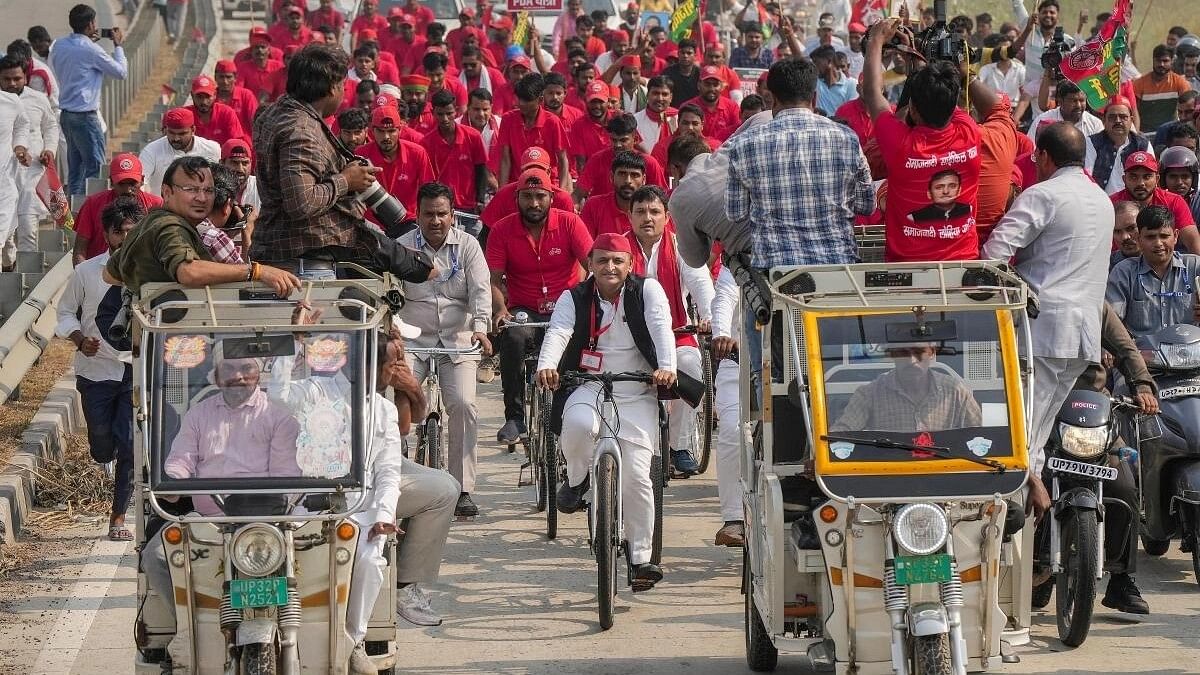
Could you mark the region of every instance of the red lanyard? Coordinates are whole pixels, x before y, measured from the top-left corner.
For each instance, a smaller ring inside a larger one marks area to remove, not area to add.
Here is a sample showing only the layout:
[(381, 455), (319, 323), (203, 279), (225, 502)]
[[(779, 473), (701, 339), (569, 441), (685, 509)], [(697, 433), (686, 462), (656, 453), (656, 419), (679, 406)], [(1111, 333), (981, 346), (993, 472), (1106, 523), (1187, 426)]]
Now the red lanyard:
[(597, 329), (595, 305), (591, 307), (590, 327), (591, 345), (591, 349), (596, 349), (597, 342), (600, 337), (611, 328), (617, 317), (621, 297), (620, 290), (616, 299), (613, 305), (613, 312), (611, 320), (608, 324)]

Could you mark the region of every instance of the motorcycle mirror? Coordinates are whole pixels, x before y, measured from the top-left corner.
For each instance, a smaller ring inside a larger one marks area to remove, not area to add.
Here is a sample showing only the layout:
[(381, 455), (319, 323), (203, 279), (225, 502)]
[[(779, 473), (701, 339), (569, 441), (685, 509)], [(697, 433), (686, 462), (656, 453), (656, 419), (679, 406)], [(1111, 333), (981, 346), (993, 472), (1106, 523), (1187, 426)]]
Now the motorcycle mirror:
[(1139, 444), (1142, 442), (1155, 440), (1159, 438), (1163, 435), (1163, 430), (1159, 415), (1151, 415), (1142, 418), (1139, 423), (1138, 428), (1138, 438)]

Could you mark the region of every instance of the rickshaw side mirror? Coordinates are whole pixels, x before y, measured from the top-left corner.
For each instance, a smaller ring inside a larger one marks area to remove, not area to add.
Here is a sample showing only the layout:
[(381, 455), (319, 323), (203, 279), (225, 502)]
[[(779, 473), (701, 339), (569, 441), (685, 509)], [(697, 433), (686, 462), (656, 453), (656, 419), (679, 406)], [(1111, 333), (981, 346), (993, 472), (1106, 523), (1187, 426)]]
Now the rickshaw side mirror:
[(946, 321), (904, 322), (890, 323), (886, 325), (886, 338), (888, 343), (898, 343), (920, 341), (940, 342), (957, 340), (957, 325), (954, 320)]
[(225, 338), (221, 341), (224, 357), (228, 359), (246, 359), (288, 356), (295, 356), (295, 345), (294, 336), (289, 333), (277, 335), (266, 335), (250, 337), (235, 337)]

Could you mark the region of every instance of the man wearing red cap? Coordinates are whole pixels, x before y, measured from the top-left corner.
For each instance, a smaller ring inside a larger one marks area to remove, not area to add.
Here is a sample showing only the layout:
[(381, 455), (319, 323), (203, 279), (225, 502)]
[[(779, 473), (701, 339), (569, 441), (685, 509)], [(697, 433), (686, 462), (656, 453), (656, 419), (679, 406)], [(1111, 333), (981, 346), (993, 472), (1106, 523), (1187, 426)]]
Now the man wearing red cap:
[(710, 43), (705, 47), (704, 56), (704, 65), (716, 68), (724, 85), (721, 92), (721, 96), (732, 99), (736, 103), (740, 103), (743, 95), (741, 80), (736, 71), (727, 64), (724, 45), (720, 43)]
[(108, 251), (108, 244), (103, 235), (104, 230), (101, 220), (102, 211), (120, 196), (136, 197), (145, 211), (163, 204), (161, 197), (142, 190), (143, 174), (142, 166), (137, 156), (130, 153), (123, 153), (114, 156), (110, 162), (109, 169), (110, 189), (89, 195), (75, 218), (75, 236), (72, 261), (75, 265)]
[(142, 189), (159, 196), (165, 170), (177, 159), (184, 156), (198, 156), (203, 157), (214, 163), (219, 162), (221, 157), (221, 147), (218, 143), (195, 134), (195, 117), (191, 109), (185, 108), (173, 108), (164, 113), (162, 125), (164, 135), (146, 145), (138, 156), (145, 175), (145, 182)]
[(231, 139), (247, 139), (251, 136), (242, 126), (234, 109), (227, 105), (216, 100), (217, 87), (214, 80), (205, 75), (201, 75), (193, 80), (191, 89), (193, 105), (185, 107), (193, 113), (195, 121), (195, 132), (197, 136), (222, 144)]
[[(555, 300), (582, 278), (582, 269), (592, 245), (592, 239), (581, 219), (572, 212), (552, 208), (551, 201), (555, 182), (543, 168), (531, 168), (522, 172), (516, 181), (518, 213), (505, 217), (495, 224), (487, 238), (486, 257), (490, 269), (493, 294), (493, 318), (497, 325), (510, 321), (517, 312), (523, 311), (530, 315), (532, 321), (544, 321), (553, 309)], [(501, 333), (497, 343), (500, 360), (506, 422), (496, 436), (501, 444), (514, 443), (527, 432), (523, 412), (524, 381), (523, 362), (526, 353), (540, 341), (541, 330), (511, 327)]]
[[(603, 234), (592, 247), (587, 263), (593, 277), (558, 296), (538, 360), (538, 386), (558, 390), (560, 371), (652, 373), (655, 385), (670, 387), (676, 384), (676, 354), (668, 301), (659, 282), (632, 275), (632, 251), (628, 238)], [(652, 458), (659, 449), (658, 402), (656, 388), (638, 383), (615, 383), (613, 393), (621, 424), (614, 426), (621, 453), (621, 499), (628, 560), (632, 570), (632, 585), (635, 592), (647, 591), (663, 578), (663, 572), (651, 560), (655, 507), (651, 471)], [(588, 479), (598, 433), (604, 427), (599, 411), (599, 384), (586, 383), (574, 390), (556, 393), (556, 401), (562, 401), (562, 416), (558, 419), (560, 445), (567, 467), (567, 480), (557, 492), (557, 509), (571, 514), (583, 508), (583, 498), (590, 486)]]
[(260, 26), (255, 26), (250, 29), (248, 39), (248, 45), (235, 53), (233, 60), (235, 64), (239, 64), (245, 61), (253, 60), (254, 49), (256, 42), (265, 41), (267, 47), (268, 59), (273, 60), (282, 61), (283, 57), (283, 50), (277, 47), (271, 45), (271, 39), (266, 27)]
[(481, 134), (473, 128), (456, 122), (456, 104), (453, 94), (444, 90), (435, 93), (431, 101), (437, 128), (423, 137), (421, 145), (429, 155), (437, 181), (452, 188), (455, 197), (454, 208), (473, 213), (489, 188), (495, 188), (495, 181), (487, 167), (487, 156)]
[(244, 139), (232, 139), (222, 144), (222, 155), (221, 164), (230, 170), (238, 178), (238, 189), (234, 200), (237, 204), (252, 209), (247, 222), (246, 238), (249, 239), (253, 223), (261, 209), (261, 202), (257, 188), (257, 178), (252, 172), (253, 153), (249, 145)]
[(487, 44), (486, 47), (491, 53), (496, 64), (504, 64), (508, 61), (507, 54), (508, 48), (512, 43), (513, 20), (507, 15), (500, 15), (492, 20), (490, 27), (493, 31), (494, 39)]
[(374, 51), (375, 71), (381, 83), (399, 85), (401, 71), (393, 54), (382, 49), (380, 45), (377, 32), (373, 29), (366, 29), (356, 34), (357, 47), (356, 52), (359, 48), (366, 47)]
[(279, 71), (285, 70), (281, 52), (279, 60), (271, 58), (271, 37), (264, 31), (256, 33), (254, 28), (251, 32), (250, 43), (251, 59), (239, 62), (237, 68), (237, 78), (243, 86), (255, 95), (260, 104), (269, 100)]
[(642, 156), (632, 151), (622, 150), (616, 154), (610, 162), (610, 180), (613, 189), (609, 191), (597, 192), (585, 200), (580, 216), (593, 237), (608, 233), (624, 235), (632, 229), (632, 224), (630, 219), (631, 199), (635, 191), (645, 185), (645, 161)]
[(406, 4), (402, 8), (404, 12), (410, 15), (415, 19), (417, 32), (423, 34), (430, 23), (434, 23), (436, 19), (434, 12), (427, 6), (415, 0), (407, 0)]
[(520, 157), (526, 148), (535, 145), (544, 149), (558, 160), (552, 163), (550, 175), (563, 189), (569, 189), (572, 182), (568, 161), (567, 149), (568, 143), (566, 134), (558, 118), (542, 108), (541, 103), (545, 86), (543, 78), (536, 74), (530, 74), (516, 83), (514, 88), (518, 101), (518, 109), (503, 114), (499, 135), (498, 148), (500, 154), (500, 183), (504, 184), (512, 178), (514, 160)]
[(459, 14), (460, 26), (449, 31), (445, 37), (445, 42), (449, 47), (452, 55), (460, 54), (465, 41), (465, 37), (469, 35), (474, 36), (478, 45), (486, 41), (486, 37), (481, 38), (483, 31), (475, 24), (476, 12), (473, 7), (464, 7)]
[[(486, 243), (487, 232), (503, 219), (519, 212), (517, 196), (518, 183), (511, 182), (500, 186), (481, 213), (481, 221), (485, 227), (485, 231), (480, 237), (481, 241)], [(537, 146), (531, 146), (525, 150), (520, 160), (519, 169), (523, 172), (533, 168), (539, 168), (548, 173), (552, 159), (548, 152)], [(551, 208), (574, 213), (575, 206), (571, 194), (556, 185), (552, 187)]]
[(607, 124), (614, 114), (609, 107), (609, 93), (607, 85), (599, 81), (594, 81), (589, 84), (585, 95), (586, 115), (577, 120), (571, 127), (569, 132), (571, 155), (578, 170), (582, 171), (588, 159), (610, 145), (607, 129)]
[(638, 112), (646, 107), (647, 99), (647, 90), (642, 78), (640, 57), (632, 54), (628, 54), (620, 59), (616, 65), (619, 70), (619, 105), (618, 109), (630, 114)]
[[(417, 188), (422, 184), (433, 181), (435, 175), (427, 153), (420, 145), (398, 138), (402, 123), (399, 113), (395, 108), (381, 107), (372, 112), (372, 136), (374, 141), (358, 148), (355, 153), (371, 161), (374, 166), (383, 169), (377, 177), (382, 187), (403, 204), (409, 216), (416, 213), (416, 200)], [(371, 218), (373, 222), (379, 222), (372, 213)]]
[(351, 25), (351, 34), (356, 35), (361, 31), (365, 29), (373, 29), (380, 33), (388, 30), (388, 21), (382, 16), (378, 14), (378, 0), (362, 0), (360, 12)]
[(641, 158), (644, 165), (644, 176), (646, 184), (655, 185), (665, 188), (667, 184), (666, 175), (660, 163), (649, 155), (636, 149), (637, 133), (637, 123), (633, 116), (627, 113), (611, 118), (606, 127), (609, 142), (607, 147), (591, 156), (585, 164), (580, 174), (574, 193), (577, 201), (582, 201), (592, 194), (601, 194), (613, 191), (612, 174), (615, 155), (621, 151), (631, 151)]
[(251, 91), (237, 84), (237, 66), (232, 60), (221, 60), (216, 63), (214, 79), (216, 86), (216, 100), (232, 108), (237, 115), (247, 139), (252, 132), (254, 116), (258, 108), (258, 100)]
[(704, 134), (723, 141), (740, 126), (740, 107), (730, 99), (721, 95), (725, 85), (718, 68), (707, 64), (701, 70), (698, 96), (684, 103), (691, 103), (700, 107), (705, 112)]
[(1133, 103), (1120, 95), (1111, 98), (1103, 113), (1104, 131), (1088, 136), (1085, 167), (1096, 182), (1111, 196), (1124, 188), (1123, 179), (1125, 161), (1134, 153), (1145, 152), (1153, 156), (1154, 151), (1147, 139), (1134, 131), (1132, 116)]
[(423, 44), (418, 48), (418, 44), (424, 41), (424, 37), (418, 37), (415, 32), (415, 21), (412, 16), (405, 14), (401, 8), (393, 6), (388, 15), (388, 27), (385, 31), (377, 32), (378, 39), (382, 49), (392, 54), (398, 64), (406, 62), (409, 52), (419, 48), (423, 50)]
[(1155, 157), (1148, 151), (1137, 151), (1125, 158), (1123, 178), (1124, 189), (1109, 196), (1114, 204), (1124, 201), (1136, 202), (1143, 209), (1150, 206), (1162, 206), (1172, 213), (1177, 240), (1187, 250), (1192, 253), (1200, 253), (1200, 235), (1188, 204), (1183, 198), (1159, 186), (1159, 165)]
[(320, 5), (318, 9), (311, 12), (307, 18), (307, 24), (311, 29), (316, 30), (322, 27), (328, 27), (334, 31), (335, 41), (340, 45), (345, 21), (345, 17), (339, 10), (335, 8), (333, 0), (320, 0)]
[(286, 52), (289, 46), (303, 47), (312, 41), (312, 30), (304, 25), (304, 9), (296, 5), (291, 5), (286, 8), (282, 18), (272, 25), (268, 30), (274, 45)]
[(618, 64), (629, 48), (630, 40), (629, 34), (621, 30), (614, 30), (609, 33), (609, 50), (595, 58), (594, 64), (599, 71), (605, 75), (601, 77), (607, 82), (614, 82), (616, 72), (606, 73), (611, 67)]

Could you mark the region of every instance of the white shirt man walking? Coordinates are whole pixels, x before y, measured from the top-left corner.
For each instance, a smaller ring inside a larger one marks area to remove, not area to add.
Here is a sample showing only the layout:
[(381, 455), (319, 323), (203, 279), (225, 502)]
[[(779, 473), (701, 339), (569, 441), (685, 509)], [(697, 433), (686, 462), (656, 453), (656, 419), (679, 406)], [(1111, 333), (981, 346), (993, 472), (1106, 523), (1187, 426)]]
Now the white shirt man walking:
[(45, 173), (45, 167), (53, 165), (60, 137), (58, 120), (47, 95), (28, 86), (24, 70), (20, 62), (12, 57), (5, 57), (0, 60), (0, 91), (15, 95), (19, 98), (29, 125), (27, 148), (28, 156), (32, 158), (28, 165), (18, 165), (15, 170), (18, 198), (16, 206), (15, 231), (9, 231), (9, 237), (2, 240), (4, 264), (9, 267), (15, 264), (16, 251), (37, 251), (37, 234), (38, 220), (49, 213), (36, 192), (36, 186)]

